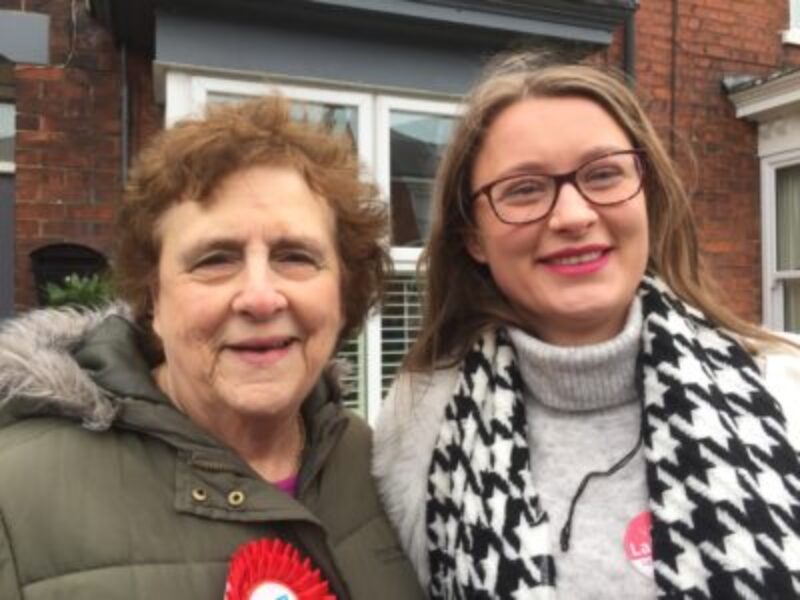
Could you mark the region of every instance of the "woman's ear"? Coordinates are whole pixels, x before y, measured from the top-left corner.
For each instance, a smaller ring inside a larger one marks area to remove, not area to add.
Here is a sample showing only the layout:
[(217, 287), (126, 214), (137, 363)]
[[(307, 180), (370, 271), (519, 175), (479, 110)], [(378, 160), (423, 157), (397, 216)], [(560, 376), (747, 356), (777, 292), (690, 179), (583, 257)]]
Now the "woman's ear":
[(158, 298), (158, 286), (157, 282), (153, 282), (149, 287), (150, 303), (151, 326), (153, 331), (160, 340), (161, 337)]
[(479, 263), (486, 264), (487, 260), (482, 239), (480, 236), (478, 231), (471, 229), (465, 236), (465, 247), (472, 258)]

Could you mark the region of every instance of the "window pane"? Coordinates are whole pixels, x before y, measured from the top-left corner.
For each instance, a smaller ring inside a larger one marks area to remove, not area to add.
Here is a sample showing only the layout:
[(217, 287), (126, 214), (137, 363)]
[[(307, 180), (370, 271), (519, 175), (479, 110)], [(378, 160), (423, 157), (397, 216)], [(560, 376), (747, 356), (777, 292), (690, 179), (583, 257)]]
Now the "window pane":
[(219, 92), (213, 92), (209, 91), (207, 97), (208, 104), (224, 103), (229, 102), (236, 102), (248, 99), (251, 96), (242, 95), (233, 93)]
[(414, 340), (419, 330), (421, 319), (420, 297), (416, 278), (414, 273), (398, 273), (389, 280), (385, 299), (381, 312), (381, 383), (382, 397), (384, 397), (394, 379), (407, 351)]
[(346, 134), (353, 143), (354, 149), (358, 135), (357, 108), (355, 107), (293, 100), (292, 105), (292, 116), (296, 119), (306, 119), (315, 123), (323, 123), (332, 131), (338, 134)]
[(14, 163), (14, 143), (16, 126), (15, 123), (15, 108), (14, 104), (6, 103), (0, 103), (0, 162)]
[(776, 171), (777, 194), (776, 215), (776, 242), (777, 270), (791, 270), (800, 269), (800, 165), (789, 167)]
[(392, 244), (398, 246), (421, 246), (428, 234), (430, 226), (430, 202), (435, 171), (450, 135), (455, 118), (443, 116), (403, 111), (390, 111), (390, 146), (391, 168), (390, 183), (392, 226)]
[[(291, 100), (293, 119), (306, 119), (315, 123), (324, 123), (334, 132), (338, 134), (346, 134), (352, 142), (355, 149), (358, 131), (357, 111), (356, 107), (297, 100)], [(252, 97), (236, 94), (217, 92), (209, 92), (207, 98), (209, 103), (235, 102), (247, 99)]]
[(790, 0), (790, 26), (792, 29), (796, 29), (800, 28), (800, 0)]

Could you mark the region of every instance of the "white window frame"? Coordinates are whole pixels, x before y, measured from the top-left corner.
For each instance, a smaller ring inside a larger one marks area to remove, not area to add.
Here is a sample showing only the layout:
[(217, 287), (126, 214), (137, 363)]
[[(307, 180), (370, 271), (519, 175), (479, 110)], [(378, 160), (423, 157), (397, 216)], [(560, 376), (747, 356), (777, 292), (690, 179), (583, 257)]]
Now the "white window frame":
[[(388, 203), (390, 187), (390, 111), (399, 110), (456, 117), (461, 107), (457, 102), (400, 96), (379, 91), (361, 91), (281, 80), (269, 81), (254, 81), (222, 75), (197, 74), (169, 69), (165, 77), (165, 125), (169, 127), (182, 118), (201, 116), (211, 94), (226, 94), (246, 96), (255, 96), (278, 92), (289, 99), (352, 106), (358, 110), (358, 152), (360, 161), (373, 176), (384, 201)], [(382, 345), (380, 312), (374, 311), (367, 319), (364, 329), (366, 412), (368, 419), (373, 425), (379, 412), (382, 400), (382, 380), (381, 365)], [(395, 269), (399, 272), (415, 271), (421, 248), (391, 247), (391, 255)]]
[(782, 39), (783, 43), (800, 45), (800, 0), (787, 0), (789, 5), (789, 27), (782, 32)]
[[(6, 161), (0, 160), (0, 174), (14, 174), (16, 165), (14, 161)], [(15, 103), (5, 101), (0, 103), (5, 104), (11, 106), (13, 115), (16, 116), (16, 108)]]
[(780, 169), (800, 165), (800, 148), (764, 157), (761, 161), (761, 208), (762, 230), (762, 287), (763, 323), (769, 328), (781, 331), (785, 330), (784, 315), (784, 298), (783, 281), (800, 279), (800, 270), (787, 270), (779, 271), (777, 267), (777, 225), (776, 221), (777, 189), (777, 171)]

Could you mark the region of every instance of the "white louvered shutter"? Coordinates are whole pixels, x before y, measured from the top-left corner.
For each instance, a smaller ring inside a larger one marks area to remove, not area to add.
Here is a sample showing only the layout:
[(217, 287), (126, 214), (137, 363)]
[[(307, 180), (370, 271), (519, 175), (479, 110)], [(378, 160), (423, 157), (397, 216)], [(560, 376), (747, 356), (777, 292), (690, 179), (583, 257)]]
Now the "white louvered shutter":
[(353, 410), (363, 417), (366, 417), (366, 382), (365, 378), (366, 370), (366, 358), (364, 334), (363, 332), (346, 340), (337, 355), (338, 359), (346, 360), (349, 364), (349, 370), (342, 382), (344, 390), (343, 401), (345, 406)]
[(415, 272), (400, 272), (389, 280), (385, 299), (381, 313), (381, 392), (384, 397), (396, 375), (408, 350), (416, 337), (420, 327), (421, 315), (421, 301)]

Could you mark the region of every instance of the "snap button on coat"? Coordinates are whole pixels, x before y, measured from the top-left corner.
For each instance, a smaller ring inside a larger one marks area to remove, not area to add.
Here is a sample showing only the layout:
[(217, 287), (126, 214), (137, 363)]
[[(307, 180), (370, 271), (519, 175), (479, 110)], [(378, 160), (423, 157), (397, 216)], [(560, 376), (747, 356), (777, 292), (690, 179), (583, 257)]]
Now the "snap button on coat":
[(227, 499), (230, 506), (237, 507), (242, 506), (246, 499), (245, 493), (239, 490), (234, 490), (229, 493)]

